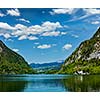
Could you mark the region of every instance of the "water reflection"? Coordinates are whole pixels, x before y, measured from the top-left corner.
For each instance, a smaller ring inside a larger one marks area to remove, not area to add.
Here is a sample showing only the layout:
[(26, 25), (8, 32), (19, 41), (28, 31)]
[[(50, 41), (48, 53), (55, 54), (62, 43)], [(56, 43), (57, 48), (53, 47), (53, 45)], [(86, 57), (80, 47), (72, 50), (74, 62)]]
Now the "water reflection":
[(65, 89), (62, 83), (61, 79), (36, 79), (32, 81), (29, 81), (27, 86), (24, 90), (24, 91), (31, 92), (60, 92), (65, 91)]
[(87, 92), (100, 91), (100, 77), (99, 75), (85, 76), (76, 76), (60, 75), (24, 75), (26, 76), (22, 75), (17, 75), (13, 76), (0, 76), (0, 92), (66, 92), (64, 91), (69, 92)]
[(24, 91), (25, 84), (28, 82), (22, 81), (15, 81), (11, 82), (13, 81), (9, 81), (5, 82), (7, 81), (3, 81), (1, 82), (0, 83), (0, 92), (17, 92)]
[(93, 75), (89, 76), (72, 76), (68, 78), (64, 79), (63, 79), (62, 83), (63, 83), (66, 89), (66, 90), (74, 92), (95, 92), (100, 91), (100, 76), (98, 75)]

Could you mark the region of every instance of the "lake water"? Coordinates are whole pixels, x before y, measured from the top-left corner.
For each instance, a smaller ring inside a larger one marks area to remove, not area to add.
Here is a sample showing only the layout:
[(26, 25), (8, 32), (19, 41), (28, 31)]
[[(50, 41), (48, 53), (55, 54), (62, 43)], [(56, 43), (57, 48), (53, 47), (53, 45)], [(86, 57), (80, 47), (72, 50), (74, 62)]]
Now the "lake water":
[(39, 74), (41, 75), (37, 74), (39, 75), (1, 75), (0, 78), (0, 92), (89, 92), (100, 91), (100, 75), (95, 75), (81, 76), (65, 75), (47, 75)]

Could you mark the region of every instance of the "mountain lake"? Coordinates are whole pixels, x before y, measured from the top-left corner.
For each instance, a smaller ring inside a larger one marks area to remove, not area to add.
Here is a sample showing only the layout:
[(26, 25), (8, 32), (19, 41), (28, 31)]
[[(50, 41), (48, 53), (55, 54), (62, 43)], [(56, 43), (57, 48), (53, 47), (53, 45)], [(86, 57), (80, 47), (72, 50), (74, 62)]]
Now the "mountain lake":
[(0, 92), (96, 92), (100, 91), (100, 75), (83, 75), (85, 76), (79, 75), (63, 75), (59, 74), (61, 75), (55, 74), (56, 75), (52, 74), (36, 74), (34, 75), (0, 75)]

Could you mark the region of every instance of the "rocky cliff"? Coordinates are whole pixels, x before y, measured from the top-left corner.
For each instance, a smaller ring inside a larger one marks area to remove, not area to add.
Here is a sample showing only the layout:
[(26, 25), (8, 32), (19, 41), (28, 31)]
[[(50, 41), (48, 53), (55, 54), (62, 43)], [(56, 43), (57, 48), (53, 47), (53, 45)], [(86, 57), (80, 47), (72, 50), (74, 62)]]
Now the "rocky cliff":
[(62, 66), (60, 71), (58, 72), (61, 73), (67, 73), (71, 74), (76, 72), (79, 71), (87, 72), (91, 74), (100, 74), (100, 27), (93, 36), (92, 38), (81, 43), (77, 49), (67, 58)]

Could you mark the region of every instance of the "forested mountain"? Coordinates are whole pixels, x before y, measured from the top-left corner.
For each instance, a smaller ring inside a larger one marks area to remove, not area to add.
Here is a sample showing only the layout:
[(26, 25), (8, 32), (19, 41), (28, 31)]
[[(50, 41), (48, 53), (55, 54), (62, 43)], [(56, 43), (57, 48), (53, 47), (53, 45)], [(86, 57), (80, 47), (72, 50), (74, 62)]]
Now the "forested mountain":
[(34, 73), (34, 71), (28, 64), (24, 59), (24, 58), (15, 52), (10, 49), (0, 40), (0, 74), (30, 74)]
[(62, 66), (59, 72), (57, 73), (67, 73), (72, 74), (78, 71), (88, 72), (90, 74), (100, 74), (100, 27), (93, 36), (92, 38), (81, 43), (77, 49), (65, 60), (64, 64), (62, 64)]
[(61, 64), (62, 65), (64, 61), (57, 61), (55, 62), (45, 63), (39, 64), (41, 63), (31, 63), (30, 66), (34, 69), (36, 69), (38, 73), (53, 73), (57, 71), (61, 68)]

